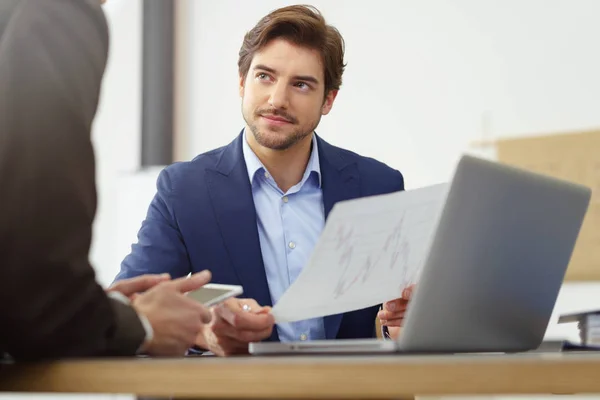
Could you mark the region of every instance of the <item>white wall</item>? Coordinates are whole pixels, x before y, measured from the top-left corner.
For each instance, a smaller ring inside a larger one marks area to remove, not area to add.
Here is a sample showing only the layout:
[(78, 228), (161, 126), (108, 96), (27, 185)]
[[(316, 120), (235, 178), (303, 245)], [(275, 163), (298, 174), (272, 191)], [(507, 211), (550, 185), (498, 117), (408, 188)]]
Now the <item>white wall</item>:
[[(134, 192), (131, 187), (124, 187), (121, 181), (126, 180), (137, 171), (140, 162), (141, 108), (142, 4), (141, 0), (108, 0), (104, 6), (110, 30), (110, 46), (108, 63), (104, 79), (98, 112), (94, 123), (93, 134), (97, 166), (98, 209), (94, 226), (94, 234), (91, 252), (91, 261), (97, 271), (98, 279), (103, 285), (108, 285), (117, 273), (120, 261), (118, 249), (122, 249), (122, 245), (119, 241), (120, 205), (130, 199)], [(131, 207), (135, 210), (148, 205), (141, 203)]]

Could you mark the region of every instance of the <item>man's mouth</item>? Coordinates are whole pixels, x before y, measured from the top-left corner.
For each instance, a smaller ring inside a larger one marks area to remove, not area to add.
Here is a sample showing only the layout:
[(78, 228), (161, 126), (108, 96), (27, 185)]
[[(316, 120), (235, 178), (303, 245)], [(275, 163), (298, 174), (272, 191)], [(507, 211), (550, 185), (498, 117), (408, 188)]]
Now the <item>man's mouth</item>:
[(275, 123), (281, 123), (279, 124), (286, 123), (291, 123), (293, 122), (285, 118), (278, 116), (266, 114), (262, 114), (261, 117)]

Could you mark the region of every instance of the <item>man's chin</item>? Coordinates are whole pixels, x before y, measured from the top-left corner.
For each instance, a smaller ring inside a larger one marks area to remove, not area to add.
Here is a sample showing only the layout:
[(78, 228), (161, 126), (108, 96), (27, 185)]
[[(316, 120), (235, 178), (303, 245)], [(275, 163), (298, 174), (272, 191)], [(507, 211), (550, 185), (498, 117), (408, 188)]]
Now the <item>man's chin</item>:
[(266, 129), (261, 131), (258, 135), (255, 135), (256, 141), (262, 146), (274, 150), (286, 150), (291, 147), (299, 141), (293, 134), (286, 134), (285, 132), (269, 130)]
[(263, 138), (257, 142), (264, 147), (272, 150), (281, 151), (287, 150), (295, 144), (296, 144), (296, 141), (291, 141), (293, 142), (288, 141), (274, 140), (266, 140)]

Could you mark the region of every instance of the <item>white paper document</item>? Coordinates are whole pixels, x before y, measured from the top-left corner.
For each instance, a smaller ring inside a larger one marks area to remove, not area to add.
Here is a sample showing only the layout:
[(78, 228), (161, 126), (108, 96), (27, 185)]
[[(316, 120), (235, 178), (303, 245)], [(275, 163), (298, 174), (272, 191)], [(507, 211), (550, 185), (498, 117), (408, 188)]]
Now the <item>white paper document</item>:
[(447, 192), (448, 184), (444, 183), (423, 188), (364, 198), (337, 203), (330, 213), (324, 229), (307, 264), (297, 279), (284, 294), (271, 311), (277, 323), (290, 322), (357, 310), (379, 304), (400, 297), (403, 289), (416, 281), (428, 249)]

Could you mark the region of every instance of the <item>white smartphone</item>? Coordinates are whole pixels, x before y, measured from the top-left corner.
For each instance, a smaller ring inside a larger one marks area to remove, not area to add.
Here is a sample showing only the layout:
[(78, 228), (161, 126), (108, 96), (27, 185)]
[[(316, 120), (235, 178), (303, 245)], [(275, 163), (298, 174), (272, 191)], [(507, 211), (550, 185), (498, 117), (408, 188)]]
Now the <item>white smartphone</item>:
[(206, 306), (211, 306), (219, 303), (229, 298), (241, 295), (243, 292), (243, 287), (238, 285), (229, 285), (209, 283), (197, 290), (189, 292), (188, 295), (189, 296)]

